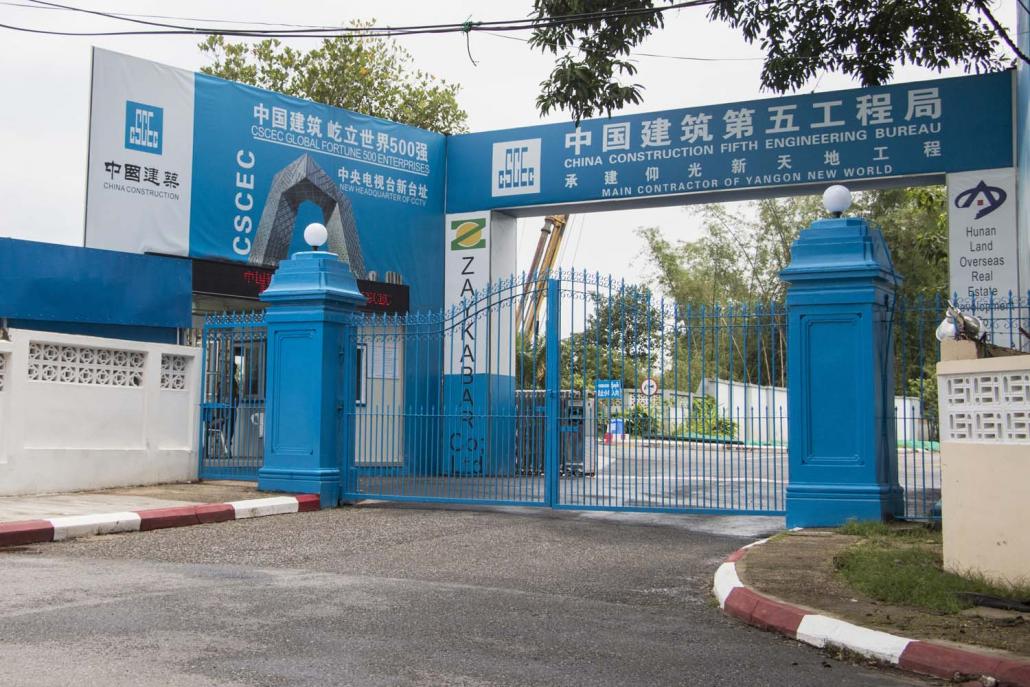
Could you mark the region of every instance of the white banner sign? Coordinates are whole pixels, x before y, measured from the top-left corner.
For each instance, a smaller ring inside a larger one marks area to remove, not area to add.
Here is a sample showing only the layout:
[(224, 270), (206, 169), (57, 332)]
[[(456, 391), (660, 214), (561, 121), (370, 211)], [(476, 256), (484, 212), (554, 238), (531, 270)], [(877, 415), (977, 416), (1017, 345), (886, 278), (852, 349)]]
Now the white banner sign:
[(996, 302), (1007, 300), (1011, 291), (1014, 297), (1018, 295), (1018, 244), (1016, 220), (1016, 191), (1015, 170), (1011, 168), (957, 173), (947, 175), (949, 220), (949, 234), (950, 290), (962, 303), (974, 299), (985, 307), (991, 297)]
[(191, 72), (96, 48), (93, 55), (85, 246), (136, 253), (153, 252), (185, 256), (189, 254), (189, 238), (194, 112), (194, 76)]
[(452, 341), (448, 341), (449, 359), (448, 374), (461, 374), (463, 369), (467, 372), (485, 372), (488, 333), (486, 316), (477, 317), (474, 306), (467, 313), (461, 308), (472, 306), (477, 296), (484, 293), (490, 281), (490, 212), (457, 215), (447, 215), (446, 220), (445, 255), (444, 305), (448, 313), (457, 307)]

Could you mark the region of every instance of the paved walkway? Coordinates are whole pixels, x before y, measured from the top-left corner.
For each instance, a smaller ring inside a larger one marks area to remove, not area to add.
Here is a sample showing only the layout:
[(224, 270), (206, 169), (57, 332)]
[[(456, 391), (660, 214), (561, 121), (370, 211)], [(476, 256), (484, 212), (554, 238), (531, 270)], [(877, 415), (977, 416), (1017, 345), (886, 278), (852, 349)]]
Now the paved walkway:
[(257, 491), (253, 482), (212, 481), (210, 482), (123, 488), (59, 494), (5, 497), (0, 497), (0, 523), (14, 521), (40, 519), (65, 516), (131, 511), (207, 503), (217, 503), (257, 498), (269, 495)]
[(926, 684), (905, 675), (842, 662), (794, 642), (746, 626), (722, 614), (711, 598), (712, 572), (731, 551), (761, 535), (782, 529), (782, 518), (717, 517), (555, 512), (542, 509), (422, 509), (377, 504), (307, 513), (9, 548), (0, 557), (0, 684), (40, 686), (78, 684), (197, 687), (229, 685), (407, 685), (520, 686), (688, 685), (853, 686)]

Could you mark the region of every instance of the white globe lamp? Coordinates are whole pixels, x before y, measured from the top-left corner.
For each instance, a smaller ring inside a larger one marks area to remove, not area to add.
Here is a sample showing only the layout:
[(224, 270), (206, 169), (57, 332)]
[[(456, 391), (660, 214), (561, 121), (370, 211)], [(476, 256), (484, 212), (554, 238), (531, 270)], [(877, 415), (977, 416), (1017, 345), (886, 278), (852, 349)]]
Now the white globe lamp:
[(954, 320), (950, 315), (945, 317), (935, 331), (935, 335), (938, 341), (942, 342), (947, 339), (949, 340), (956, 339), (958, 335), (958, 330)]
[(847, 208), (851, 205), (852, 199), (851, 193), (845, 186), (839, 185), (833, 185), (825, 190), (822, 196), (824, 208), (835, 217), (840, 217)]
[(313, 251), (317, 251), (319, 247), (326, 243), (328, 236), (326, 227), (320, 223), (311, 223), (304, 229), (304, 237), (305, 243), (309, 245)]

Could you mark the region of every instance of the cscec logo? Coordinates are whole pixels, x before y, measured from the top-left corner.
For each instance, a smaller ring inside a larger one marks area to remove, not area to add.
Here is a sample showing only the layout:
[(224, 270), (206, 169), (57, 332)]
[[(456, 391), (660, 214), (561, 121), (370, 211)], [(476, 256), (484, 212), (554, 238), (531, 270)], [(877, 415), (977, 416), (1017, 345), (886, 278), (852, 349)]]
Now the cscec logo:
[(1003, 189), (993, 186), (988, 186), (982, 179), (976, 186), (960, 193), (956, 196), (954, 204), (956, 208), (963, 209), (969, 208), (975, 204), (978, 209), (974, 219), (980, 219), (998, 208), (1005, 202), (1007, 195)]
[(143, 104), (131, 101), (126, 101), (125, 142), (125, 148), (161, 155), (163, 146), (163, 108)]
[(508, 196), (540, 192), (540, 180), (541, 138), (493, 143), (492, 163), (492, 196)]

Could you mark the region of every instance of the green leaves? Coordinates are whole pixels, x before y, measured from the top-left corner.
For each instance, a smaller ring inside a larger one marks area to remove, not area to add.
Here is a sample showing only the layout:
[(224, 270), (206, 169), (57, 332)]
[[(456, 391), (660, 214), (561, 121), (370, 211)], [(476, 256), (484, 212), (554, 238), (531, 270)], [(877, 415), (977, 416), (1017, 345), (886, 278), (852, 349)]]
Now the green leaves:
[[(536, 29), (529, 42), (531, 46), (557, 56), (556, 65), (548, 79), (541, 83), (541, 92), (537, 99), (538, 108), (544, 116), (553, 110), (569, 110), (577, 120), (610, 113), (630, 104), (642, 102), (642, 85), (623, 81), (636, 73), (636, 67), (629, 58), (631, 50), (653, 31), (664, 26), (661, 14), (648, 13), (628, 17), (606, 18), (589, 18)], [(534, 15), (543, 22), (554, 17), (618, 10), (649, 8), (655, 4), (650, 0), (534, 0)]]
[[(696, 241), (670, 244), (656, 228), (640, 230), (659, 284), (681, 305), (782, 301), (784, 288), (778, 274), (789, 264), (791, 245), (801, 230), (825, 214), (819, 196), (800, 196), (781, 199), (768, 199), (749, 203), (745, 212), (736, 212), (728, 205), (701, 206), (697, 211), (702, 221), (703, 233)], [(857, 193), (849, 213), (863, 216), (884, 232), (896, 268), (904, 280), (900, 288), (901, 297), (910, 298), (920, 294), (929, 297), (946, 291), (948, 287), (946, 190), (941, 185), (909, 189), (889, 189)]]
[[(210, 36), (198, 46), (212, 57), (212, 65), (201, 68), (204, 73), (314, 101), (443, 133), (458, 133), (466, 131), (467, 113), (458, 106), (457, 97), (460, 86), (446, 82), (415, 68), (412, 56), (389, 39), (374, 37), (342, 37), (323, 40), (321, 46), (308, 52), (298, 51), (273, 38), (255, 43), (228, 42), (221, 36)], [(357, 28), (371, 24), (354, 23)]]
[[(955, 64), (976, 72), (998, 70), (1004, 67), (994, 29), (977, 11), (979, 0), (715, 0), (707, 18), (722, 21), (739, 30), (748, 43), (757, 43), (766, 54), (760, 81), (763, 88), (779, 93), (796, 90), (826, 70), (846, 74), (869, 86), (884, 84), (893, 77), (895, 64), (912, 64), (939, 70)], [(661, 13), (585, 18), (550, 27), (546, 21), (580, 13), (659, 8), (675, 0), (534, 0), (534, 16), (545, 24), (535, 30), (529, 44), (538, 50), (556, 55), (556, 64), (548, 79), (542, 82), (537, 104), (541, 114), (566, 109), (576, 120), (611, 113), (627, 105), (641, 103), (643, 85), (627, 81), (637, 72), (631, 58), (632, 52), (648, 35), (664, 27)]]
[(891, 80), (896, 64), (912, 64), (939, 70), (951, 65), (961, 65), (967, 70), (988, 71), (1002, 68), (1002, 61), (997, 51), (998, 39), (993, 30), (976, 12), (976, 3), (970, 0), (798, 0), (791, 2), (716, 0), (710, 12), (710, 18), (721, 20), (740, 30), (749, 43), (758, 42), (766, 54), (761, 86), (776, 92), (795, 90), (825, 70), (851, 75), (866, 86), (879, 85)]

